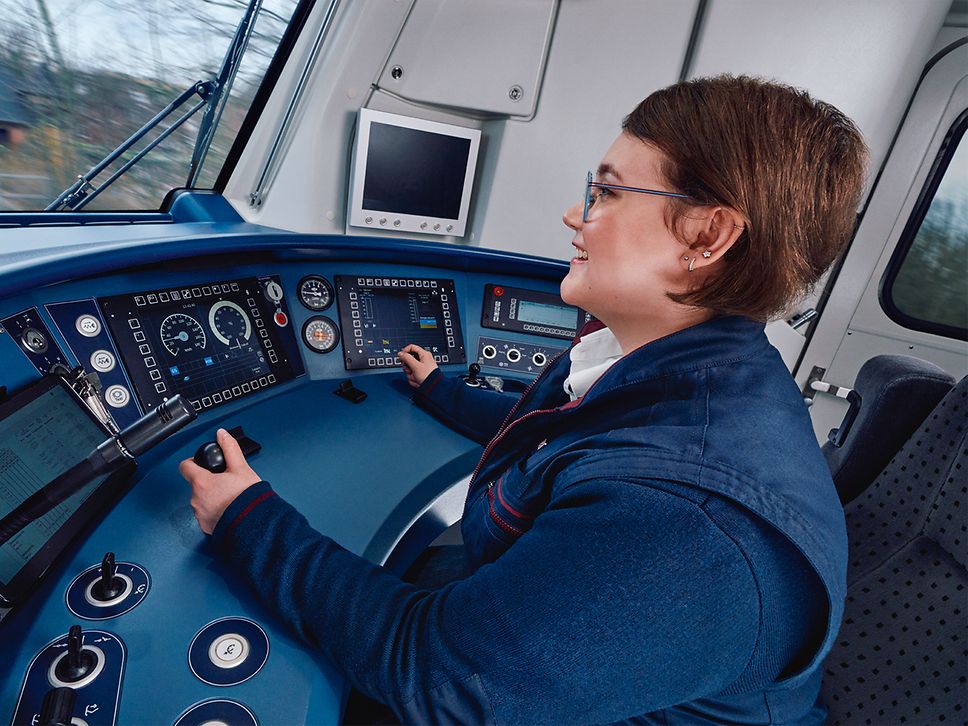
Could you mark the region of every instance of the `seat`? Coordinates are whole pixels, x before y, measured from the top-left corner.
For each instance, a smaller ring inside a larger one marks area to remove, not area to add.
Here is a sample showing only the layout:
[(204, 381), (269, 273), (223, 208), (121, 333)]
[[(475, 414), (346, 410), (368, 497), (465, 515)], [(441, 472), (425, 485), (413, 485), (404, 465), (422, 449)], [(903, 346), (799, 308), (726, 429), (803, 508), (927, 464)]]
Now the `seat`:
[(825, 662), (822, 699), (828, 709), (830, 724), (964, 723), (968, 719), (966, 679), (968, 672), (968, 637), (966, 546), (968, 496), (968, 376), (950, 391), (888, 464), (871, 486), (845, 509), (849, 544), (848, 586), (845, 614), (837, 642)]
[[(954, 385), (954, 378), (938, 366), (911, 356), (881, 355), (870, 359), (861, 368), (856, 377), (854, 392), (859, 395), (859, 402), (853, 402), (840, 427), (831, 432), (831, 437), (822, 448), (842, 502), (846, 504), (858, 496), (886, 466), (895, 452), (902, 446), (928, 414)], [(842, 444), (833, 443), (834, 439), (842, 439)]]

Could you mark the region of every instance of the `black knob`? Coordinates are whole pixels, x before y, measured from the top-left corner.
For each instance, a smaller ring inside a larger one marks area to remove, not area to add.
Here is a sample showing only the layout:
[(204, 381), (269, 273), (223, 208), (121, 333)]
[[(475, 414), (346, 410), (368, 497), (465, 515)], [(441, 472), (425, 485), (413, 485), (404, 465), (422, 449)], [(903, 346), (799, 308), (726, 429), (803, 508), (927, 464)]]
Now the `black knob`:
[(213, 473), (221, 473), (225, 472), (227, 467), (224, 455), (221, 448), (217, 442), (212, 441), (201, 445), (194, 455), (193, 460), (197, 465)]
[(479, 375), (481, 371), (481, 367), (478, 363), (474, 362), (468, 366), (468, 381), (477, 381)]
[(115, 556), (113, 552), (107, 552), (104, 557), (101, 564), (99, 580), (93, 586), (91, 590), (91, 594), (95, 599), (103, 601), (111, 600), (119, 596), (125, 590), (125, 584), (123, 580), (116, 576), (116, 571)]
[(71, 722), (75, 703), (76, 693), (74, 689), (66, 687), (59, 687), (48, 691), (44, 698), (39, 718), (39, 726), (71, 726)]
[(93, 651), (83, 648), (83, 634), (80, 625), (75, 625), (70, 628), (68, 635), (68, 648), (67, 655), (59, 661), (55, 669), (55, 674), (57, 678), (66, 683), (73, 683), (81, 680), (93, 670), (97, 663), (97, 657)]

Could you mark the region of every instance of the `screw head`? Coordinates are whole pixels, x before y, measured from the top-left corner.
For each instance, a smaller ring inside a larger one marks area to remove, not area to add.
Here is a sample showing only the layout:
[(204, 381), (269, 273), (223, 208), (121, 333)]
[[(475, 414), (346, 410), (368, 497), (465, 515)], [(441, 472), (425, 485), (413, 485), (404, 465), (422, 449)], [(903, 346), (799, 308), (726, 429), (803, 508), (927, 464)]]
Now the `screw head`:
[(391, 70), (391, 76), (394, 80), (398, 80), (402, 77), (403, 73), (403, 68), (398, 65), (394, 65)]
[(518, 101), (522, 98), (524, 93), (522, 87), (518, 85), (513, 85), (509, 90), (508, 95), (511, 101)]

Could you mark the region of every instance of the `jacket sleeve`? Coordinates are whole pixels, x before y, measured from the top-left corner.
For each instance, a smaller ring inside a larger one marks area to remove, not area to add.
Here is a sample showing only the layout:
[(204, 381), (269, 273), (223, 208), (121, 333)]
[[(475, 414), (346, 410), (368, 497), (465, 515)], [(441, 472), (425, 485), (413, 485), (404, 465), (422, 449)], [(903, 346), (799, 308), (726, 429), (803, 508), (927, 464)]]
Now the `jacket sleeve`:
[(387, 704), (403, 722), (612, 722), (719, 692), (741, 674), (753, 651), (760, 617), (756, 584), (742, 551), (696, 504), (639, 482), (597, 480), (570, 487), (502, 557), (466, 578), (435, 591), (419, 590), (390, 572), (347, 551), (317, 532), (264, 482), (250, 488), (226, 510), (213, 535), (216, 547), (267, 604), (309, 643), (332, 659), (358, 690)]
[(521, 395), (467, 386), (460, 379), (444, 376), (439, 369), (434, 369), (415, 392), (413, 400), (451, 428), (483, 445), (490, 441)]

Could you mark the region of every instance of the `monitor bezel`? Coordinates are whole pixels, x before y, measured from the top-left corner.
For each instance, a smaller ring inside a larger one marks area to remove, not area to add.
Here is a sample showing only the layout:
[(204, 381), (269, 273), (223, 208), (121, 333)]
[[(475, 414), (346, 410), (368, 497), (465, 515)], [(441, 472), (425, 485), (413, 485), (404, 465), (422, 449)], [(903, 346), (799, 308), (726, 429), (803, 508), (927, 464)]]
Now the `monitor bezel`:
[[(372, 231), (408, 232), (431, 235), (461, 237), (465, 235), (480, 145), (481, 131), (477, 129), (422, 119), (365, 108), (361, 108), (358, 114), (357, 131), (352, 154), (350, 190), (348, 201), (348, 226), (363, 228)], [(470, 140), (458, 216), (454, 218), (416, 215), (368, 209), (363, 206), (369, 146), (370, 130), (373, 123), (379, 123), (397, 127)], [(366, 222), (367, 217), (373, 218), (371, 223)], [(385, 218), (386, 224), (378, 223)]]
[[(14, 607), (23, 603), (41, 584), (48, 572), (67, 550), (71, 544), (108, 505), (115, 501), (129, 481), (135, 465), (130, 463), (108, 476), (34, 555), (9, 582), (0, 581), (0, 607)], [(66, 390), (77, 405), (104, 434), (105, 441), (112, 433), (90, 410), (65, 380), (58, 375), (50, 374), (39, 379), (0, 402), (0, 419), (5, 418), (50, 390), (58, 386)]]

